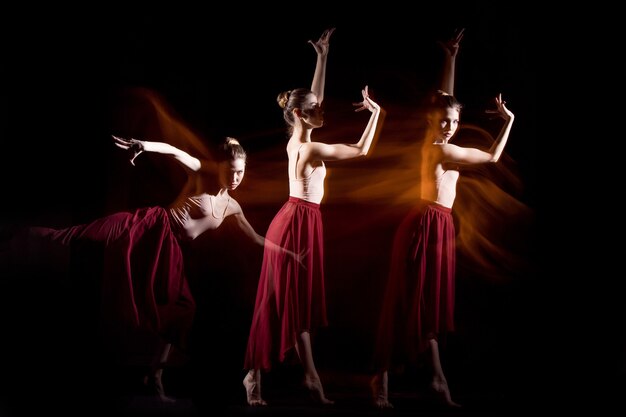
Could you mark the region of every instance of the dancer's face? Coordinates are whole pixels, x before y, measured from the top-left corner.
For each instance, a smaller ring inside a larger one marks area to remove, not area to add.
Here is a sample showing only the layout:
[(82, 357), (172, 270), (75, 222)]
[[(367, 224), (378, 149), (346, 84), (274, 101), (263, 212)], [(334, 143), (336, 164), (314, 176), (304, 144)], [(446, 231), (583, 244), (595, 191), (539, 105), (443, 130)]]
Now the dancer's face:
[(231, 191), (236, 189), (242, 181), (245, 173), (246, 163), (245, 159), (241, 158), (231, 160), (222, 162), (220, 166), (220, 183), (222, 187), (226, 187)]
[(324, 124), (323, 111), (319, 102), (316, 95), (310, 92), (306, 97), (302, 104), (300, 111), (300, 116), (304, 122), (313, 127), (320, 127)]
[(435, 139), (439, 141), (448, 142), (453, 136), (457, 130), (459, 125), (460, 115), (459, 111), (454, 108), (450, 107), (444, 110), (435, 111), (432, 115), (430, 122), (435, 135)]

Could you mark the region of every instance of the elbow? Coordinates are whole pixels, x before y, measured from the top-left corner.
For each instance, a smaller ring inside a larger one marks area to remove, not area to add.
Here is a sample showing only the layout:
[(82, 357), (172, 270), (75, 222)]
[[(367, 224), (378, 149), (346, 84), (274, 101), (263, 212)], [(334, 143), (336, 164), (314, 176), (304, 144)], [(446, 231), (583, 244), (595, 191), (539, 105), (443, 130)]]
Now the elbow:
[(358, 150), (356, 157), (363, 157), (367, 156), (371, 148), (372, 147), (368, 145), (360, 148)]
[(190, 165), (190, 168), (194, 171), (196, 172), (200, 170), (201, 168), (201, 163), (199, 159), (195, 159), (194, 157), (194, 159)]

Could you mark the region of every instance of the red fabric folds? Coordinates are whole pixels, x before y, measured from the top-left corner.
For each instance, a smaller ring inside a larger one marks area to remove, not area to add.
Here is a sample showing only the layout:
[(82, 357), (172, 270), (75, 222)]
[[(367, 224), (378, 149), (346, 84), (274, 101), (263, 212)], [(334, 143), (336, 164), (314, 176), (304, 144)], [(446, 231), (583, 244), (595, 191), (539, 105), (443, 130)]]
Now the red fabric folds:
[(399, 365), (414, 362), (419, 354), (426, 349), (428, 340), (441, 337), (454, 330), (454, 309), (456, 254), (455, 249), (455, 229), (451, 209), (429, 202), (423, 201), (406, 216), (396, 231), (391, 257), (391, 264), (380, 319), (375, 357), (375, 366), (379, 369), (387, 370), (394, 365)]
[(195, 302), (191, 294), (184, 270), (182, 250), (176, 237), (171, 230), (167, 212), (163, 207), (141, 208), (133, 212), (122, 212), (113, 214), (86, 224), (78, 225), (58, 230), (46, 228), (32, 228), (30, 232), (65, 245), (80, 244), (81, 241), (98, 242), (104, 246), (104, 274), (102, 284), (102, 302), (107, 318), (118, 320), (156, 332), (170, 342), (179, 347), (185, 347), (195, 312)]
[(324, 278), (323, 228), (320, 205), (296, 198), (291, 196), (271, 222), (266, 235), (266, 239), (297, 254), (309, 250), (302, 267), (294, 258), (283, 251), (266, 245), (257, 291), (254, 311), (244, 364), (245, 369), (257, 369), (270, 370), (273, 358), (283, 362), (287, 352), (295, 346), (297, 335), (303, 331), (312, 331), (327, 324)]

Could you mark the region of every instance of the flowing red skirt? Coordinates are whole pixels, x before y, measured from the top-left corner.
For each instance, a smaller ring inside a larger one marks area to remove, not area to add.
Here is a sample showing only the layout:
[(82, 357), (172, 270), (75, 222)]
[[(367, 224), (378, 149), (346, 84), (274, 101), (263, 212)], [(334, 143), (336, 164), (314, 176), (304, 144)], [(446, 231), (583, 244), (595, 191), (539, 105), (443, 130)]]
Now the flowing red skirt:
[(244, 364), (245, 369), (270, 369), (272, 360), (284, 361), (287, 352), (295, 346), (297, 335), (304, 331), (312, 331), (316, 328), (327, 325), (324, 282), (323, 224), (319, 204), (311, 203), (291, 196), (271, 222), (265, 239), (296, 253), (308, 250), (303, 267), (281, 250), (274, 250), (266, 245), (257, 291), (254, 311)]
[(102, 302), (107, 318), (119, 319), (134, 326), (142, 327), (158, 333), (168, 341), (180, 347), (185, 347), (195, 312), (195, 302), (190, 291), (184, 270), (182, 252), (177, 239), (171, 230), (167, 212), (163, 207), (141, 208), (133, 212), (121, 212), (84, 224), (58, 230), (38, 227), (31, 228), (31, 234), (48, 239), (67, 246), (84, 242), (98, 242), (104, 245), (104, 273), (102, 285)]
[(426, 350), (429, 339), (438, 338), (454, 330), (455, 268), (456, 264), (455, 245), (455, 230), (451, 209), (429, 202), (423, 201), (405, 217), (396, 232), (391, 257), (391, 264), (379, 324), (376, 349), (375, 366), (379, 369), (388, 369), (393, 366), (415, 362), (418, 354)]

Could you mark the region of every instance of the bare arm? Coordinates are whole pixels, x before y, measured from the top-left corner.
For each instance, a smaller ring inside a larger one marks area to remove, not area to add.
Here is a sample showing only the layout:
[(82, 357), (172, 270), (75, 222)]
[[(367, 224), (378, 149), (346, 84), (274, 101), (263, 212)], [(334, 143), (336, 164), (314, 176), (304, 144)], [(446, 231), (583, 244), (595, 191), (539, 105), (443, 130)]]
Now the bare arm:
[(244, 233), (250, 239), (257, 244), (268, 248), (273, 251), (282, 252), (286, 253), (294, 258), (299, 263), (302, 265), (303, 260), (308, 251), (304, 252), (301, 254), (297, 254), (276, 244), (257, 233), (244, 216), (243, 211), (234, 214), (238, 226)]
[(318, 103), (322, 104), (324, 97), (324, 91), (327, 57), (329, 49), (329, 39), (336, 28), (331, 28), (324, 31), (316, 43), (310, 40), (308, 42), (314, 47), (317, 54), (316, 68), (311, 86), (311, 90), (317, 97)]
[(374, 139), (381, 111), (380, 106), (369, 97), (367, 85), (362, 91), (363, 101), (359, 103), (352, 104), (359, 107), (355, 111), (359, 112), (366, 109), (370, 111), (371, 115), (367, 125), (359, 141), (354, 144), (326, 144), (318, 142), (310, 142), (307, 147), (309, 152), (308, 160), (345, 160), (367, 155)]
[(464, 28), (463, 28), (456, 31), (450, 39), (445, 42), (440, 41), (438, 43), (441, 47), (444, 53), (444, 62), (439, 89), (451, 95), (454, 95), (455, 70), (456, 62), (456, 58), (459, 48), (460, 41), (463, 37)]
[(143, 152), (153, 152), (172, 156), (185, 167), (192, 171), (199, 171), (202, 165), (200, 160), (181, 150), (169, 144), (163, 142), (143, 141), (135, 139), (128, 139), (112, 136), (115, 142), (115, 145), (131, 152), (131, 157), (130, 161), (134, 166), (134, 160)]
[(502, 128), (498, 136), (491, 147), (488, 151), (484, 151), (474, 148), (467, 148), (461, 147), (451, 144), (442, 145), (443, 158), (445, 162), (452, 162), (468, 164), (473, 164), (494, 162), (498, 161), (506, 145), (514, 119), (514, 114), (505, 106), (506, 102), (502, 100), (501, 93), (495, 99), (497, 109), (486, 111), (489, 113), (496, 114), (504, 119), (505, 123)]

